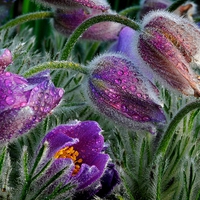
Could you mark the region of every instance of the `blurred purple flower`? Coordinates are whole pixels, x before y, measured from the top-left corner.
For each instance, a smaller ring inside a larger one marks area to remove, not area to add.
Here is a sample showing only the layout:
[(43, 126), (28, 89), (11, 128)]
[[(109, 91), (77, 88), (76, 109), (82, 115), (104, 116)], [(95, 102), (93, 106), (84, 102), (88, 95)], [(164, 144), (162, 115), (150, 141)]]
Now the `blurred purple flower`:
[(139, 17), (142, 18), (148, 13), (151, 11), (156, 10), (160, 10), (164, 9), (163, 10), (169, 7), (172, 3), (172, 1), (170, 0), (145, 0), (141, 1), (141, 8), (139, 12)]
[(76, 193), (74, 198), (77, 199), (80, 194), (82, 199), (87, 199), (97, 193), (101, 188), (105, 188), (102, 185), (102, 181), (104, 180), (108, 181), (108, 191), (105, 190), (105, 195), (109, 193), (113, 188), (120, 180), (117, 172), (112, 165), (108, 164), (110, 159), (109, 155), (103, 153), (104, 143), (104, 139), (101, 133), (102, 131), (97, 122), (91, 121), (85, 121), (83, 122), (75, 121), (71, 123), (64, 125), (60, 125), (55, 128), (48, 133), (42, 141), (41, 145), (46, 144), (48, 148), (46, 155), (43, 159), (41, 166), (39, 166), (39, 169), (42, 169), (45, 164), (51, 159), (54, 158), (52, 165), (47, 170), (44, 174), (37, 182), (41, 184), (44, 183), (59, 171), (64, 168), (69, 167), (65, 174), (62, 175), (59, 180), (56, 181), (51, 188), (47, 189), (48, 193), (53, 191), (54, 187), (56, 188), (57, 184), (61, 184), (65, 185), (71, 182), (77, 185)]
[(107, 1), (105, 0), (36, 0), (38, 3), (42, 3), (44, 5), (57, 8), (66, 9), (80, 8), (82, 7), (94, 9), (99, 10), (106, 11), (110, 7)]
[[(98, 10), (92, 9), (86, 11), (82, 8), (78, 9), (66, 10), (57, 9), (55, 14), (54, 21), (54, 26), (57, 31), (65, 35), (69, 36), (83, 21), (96, 15), (103, 14), (116, 14), (112, 10), (108, 10), (104, 12)], [(105, 40), (112, 40), (117, 39), (119, 33), (121, 29), (124, 25), (118, 23), (112, 22), (102, 22), (92, 26), (87, 30), (85, 32), (82, 36), (82, 38), (86, 39), (99, 40), (107, 41)]]
[(119, 54), (113, 54), (111, 53), (100, 56), (93, 61), (89, 66), (91, 73), (89, 79), (88, 86), (88, 90), (89, 96), (96, 108), (106, 115), (112, 119), (122, 123), (127, 126), (131, 127), (135, 126), (140, 129), (146, 129), (151, 132), (156, 133), (154, 123), (161, 123), (161, 124), (165, 122), (165, 117), (161, 108), (161, 103), (158, 97), (158, 91), (156, 87), (148, 80), (140, 74), (131, 61), (126, 57)]
[(0, 74), (2, 74), (7, 66), (12, 63), (12, 56), (11, 52), (7, 49), (1, 49), (0, 52)]
[(150, 68), (159, 76), (175, 89), (176, 89), (187, 95), (200, 96), (199, 76), (193, 73), (192, 67), (200, 64), (199, 54), (200, 40), (200, 32), (197, 26), (186, 19), (181, 18), (174, 14), (163, 11), (156, 11), (146, 15), (143, 21), (142, 26), (142, 31), (137, 38), (137, 45), (139, 54), (137, 58), (141, 57), (144, 62), (143, 64)]
[(24, 133), (30, 129), (44, 118), (51, 112), (53, 108), (57, 106), (61, 99), (63, 95), (64, 91), (60, 88), (56, 88), (50, 80), (49, 71), (45, 71), (27, 79), (15, 74), (9, 72), (5, 72), (0, 75), (0, 129), (1, 131), (0, 136), (0, 140), (3, 141), (13, 138), (20, 134)]

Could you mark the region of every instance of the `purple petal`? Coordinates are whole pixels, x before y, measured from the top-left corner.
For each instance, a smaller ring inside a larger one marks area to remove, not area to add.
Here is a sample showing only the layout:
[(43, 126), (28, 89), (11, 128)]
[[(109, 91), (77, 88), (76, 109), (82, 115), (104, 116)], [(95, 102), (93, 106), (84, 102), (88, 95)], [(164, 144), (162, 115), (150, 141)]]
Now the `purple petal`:
[(110, 194), (110, 193), (116, 185), (120, 183), (120, 181), (121, 181), (118, 173), (116, 169), (115, 170), (115, 165), (113, 163), (109, 163), (107, 166), (107, 167), (102, 177), (101, 178), (101, 183), (102, 187), (96, 195), (102, 198), (109, 194)]
[(46, 71), (43, 71), (31, 77), (27, 78), (28, 84), (31, 85), (35, 85), (43, 82), (44, 81), (50, 80), (51, 79), (50, 76), (50, 71), (48, 70), (44, 70)]
[(0, 141), (7, 141), (8, 139), (16, 137), (16, 136), (25, 132), (31, 128), (30, 126), (32, 126), (32, 119), (34, 114), (32, 109), (30, 107), (26, 106), (26, 107), (14, 109), (7, 110), (3, 112), (0, 113)]
[[(44, 189), (40, 197), (44, 197), (44, 198), (49, 195), (59, 186), (63, 186), (63, 187), (71, 181), (71, 176), (74, 169), (74, 164), (72, 160), (70, 159), (55, 159), (51, 165), (46, 169), (45, 168), (45, 173), (42, 173), (37, 179), (33, 185), (34, 186), (30, 188), (29, 196), (30, 195), (33, 193), (33, 196), (37, 191), (41, 189), (41, 187), (45, 185), (51, 178), (61, 171), (62, 171), (62, 174), (47, 187)], [(40, 171), (36, 171), (34, 175), (38, 175), (36, 174)]]
[[(50, 113), (55, 106), (57, 106), (63, 96), (64, 90), (60, 88), (56, 88), (50, 80), (50, 78), (47, 72), (41, 73), (27, 80), (20, 76), (9, 72), (5, 72), (2, 74), (0, 74), (0, 113), (2, 132), (1, 138), (5, 136), (5, 140), (23, 133), (26, 132), (34, 126)], [(16, 122), (12, 122), (13, 119)]]
[(44, 138), (42, 142), (42, 145), (44, 142), (48, 142), (49, 150), (47, 158), (49, 159), (50, 158), (54, 156), (56, 152), (64, 148), (64, 147), (71, 146), (75, 144), (79, 141), (77, 138), (72, 138), (65, 134), (65, 125), (61, 125), (59, 126), (58, 126), (49, 132)]
[(53, 110), (52, 109), (56, 107), (60, 101), (64, 93), (64, 90), (60, 88), (55, 88), (55, 87), (51, 81), (47, 80), (46, 80), (34, 87), (30, 94), (28, 104), (34, 111), (36, 119), (34, 120), (39, 122), (43, 118), (49, 113)]
[(11, 52), (7, 49), (1, 49), (0, 52), (0, 74), (4, 72), (5, 68), (10, 64), (12, 63), (12, 56)]
[(121, 52), (131, 59), (134, 60), (135, 60), (134, 53), (135, 55), (134, 50), (134, 42), (136, 31), (128, 27), (124, 27), (120, 32), (118, 39), (114, 46), (110, 49), (110, 51), (117, 52)]
[(88, 186), (93, 183), (93, 182), (97, 179), (93, 177), (97, 177), (99, 173), (99, 169), (96, 166), (92, 165), (94, 166), (90, 166), (88, 165), (83, 163), (79, 172), (72, 180), (74, 179), (74, 180), (78, 182), (78, 190), (80, 190), (87, 187)]
[(80, 122), (75, 125), (77, 126), (74, 126), (70, 127), (68, 132), (64, 132), (70, 137), (74, 137), (78, 138), (80, 142), (74, 145), (74, 147), (79, 153), (79, 157), (83, 159), (84, 161), (84, 163), (86, 163), (90, 165), (94, 157), (95, 156), (102, 151), (104, 143), (104, 139), (102, 135), (101, 136), (101, 131), (102, 131), (97, 122), (91, 121), (83, 121), (85, 122)]
[(28, 101), (26, 94), (25, 89), (28, 85), (27, 80), (22, 77), (15, 74), (13, 74), (9, 72), (5, 72), (2, 74), (0, 74), (0, 113), (6, 110), (10, 110), (8, 109), (23, 107), (27, 105), (27, 101)]

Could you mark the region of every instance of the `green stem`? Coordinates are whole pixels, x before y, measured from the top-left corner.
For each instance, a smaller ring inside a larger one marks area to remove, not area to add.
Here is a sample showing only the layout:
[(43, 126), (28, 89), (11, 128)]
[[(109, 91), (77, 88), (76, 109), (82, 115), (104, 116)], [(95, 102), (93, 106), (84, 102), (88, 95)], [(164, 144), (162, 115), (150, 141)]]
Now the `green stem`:
[(140, 30), (140, 25), (135, 22), (134, 21), (123, 16), (110, 14), (105, 14), (101, 15), (95, 16), (86, 20), (76, 28), (72, 35), (69, 38), (65, 46), (61, 56), (61, 60), (67, 60), (68, 57), (71, 51), (78, 39), (89, 27), (93, 25), (101, 22), (110, 21), (120, 23), (130, 27), (134, 29), (135, 30)]
[(156, 154), (157, 157), (164, 157), (166, 151), (173, 136), (175, 130), (180, 121), (190, 112), (195, 109), (200, 108), (200, 101), (196, 101), (188, 104), (177, 113), (172, 120), (168, 126), (168, 127), (165, 132), (163, 137), (158, 147)]
[(120, 11), (119, 14), (119, 15), (126, 16), (130, 13), (139, 11), (141, 8), (141, 6), (131, 6), (133, 7), (129, 7), (125, 9)]
[(52, 12), (33, 12), (35, 13), (31, 13), (20, 16), (12, 20), (11, 20), (2, 26), (0, 27), (0, 31), (4, 29), (7, 29), (13, 27), (17, 25), (24, 24), (22, 23), (28, 22), (30, 21), (39, 19), (52, 18), (54, 17), (54, 13)]
[(88, 74), (88, 70), (87, 69), (83, 67), (79, 64), (73, 62), (63, 61), (54, 61), (52, 62), (46, 62), (36, 66), (25, 72), (23, 75), (26, 77), (32, 76), (33, 74), (49, 69), (53, 70), (60, 69), (71, 69), (79, 72), (84, 74)]

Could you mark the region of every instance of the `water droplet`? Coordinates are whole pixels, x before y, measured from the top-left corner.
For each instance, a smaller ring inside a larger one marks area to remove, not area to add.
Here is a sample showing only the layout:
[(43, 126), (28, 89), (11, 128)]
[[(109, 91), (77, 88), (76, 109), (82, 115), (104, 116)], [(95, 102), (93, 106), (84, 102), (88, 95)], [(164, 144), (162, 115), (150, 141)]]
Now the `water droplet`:
[(142, 94), (140, 93), (138, 93), (136, 94), (138, 98), (141, 98), (142, 96)]
[(115, 82), (117, 84), (121, 84), (122, 80), (121, 82), (121, 79), (116, 79)]
[(15, 98), (11, 96), (8, 96), (6, 99), (6, 103), (9, 105), (11, 105), (15, 102)]
[(130, 88), (131, 91), (134, 92), (137, 90), (136, 86), (132, 85)]

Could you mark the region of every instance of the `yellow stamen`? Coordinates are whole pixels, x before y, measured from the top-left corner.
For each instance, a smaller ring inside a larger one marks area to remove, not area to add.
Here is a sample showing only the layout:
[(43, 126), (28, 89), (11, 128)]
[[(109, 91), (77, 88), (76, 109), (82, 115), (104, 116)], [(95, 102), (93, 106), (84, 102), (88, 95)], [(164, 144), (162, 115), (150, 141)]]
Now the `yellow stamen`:
[(75, 150), (74, 150), (73, 146), (69, 147), (68, 146), (60, 150), (55, 153), (54, 158), (58, 159), (59, 158), (68, 158), (72, 159), (75, 165), (75, 168), (72, 174), (72, 175), (76, 175), (79, 172), (81, 165), (83, 161), (80, 157), (77, 161), (77, 157), (79, 156), (79, 152)]

